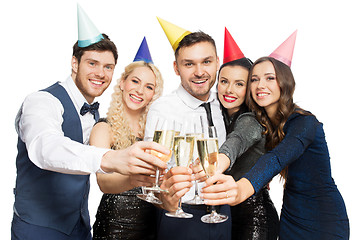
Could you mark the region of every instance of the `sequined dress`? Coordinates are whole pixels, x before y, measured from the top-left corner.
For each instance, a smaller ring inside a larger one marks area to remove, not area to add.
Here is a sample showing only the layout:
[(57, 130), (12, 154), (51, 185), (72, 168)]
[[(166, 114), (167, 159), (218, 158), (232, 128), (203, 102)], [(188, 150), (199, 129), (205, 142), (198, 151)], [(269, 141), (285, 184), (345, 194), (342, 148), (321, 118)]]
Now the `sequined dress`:
[[(265, 138), (262, 133), (263, 129), (252, 113), (243, 113), (238, 116), (235, 116), (233, 121), (228, 120), (225, 116), (225, 121), (228, 132), (226, 142), (220, 147), (219, 152), (223, 153), (229, 157), (231, 170), (227, 171), (226, 174), (230, 174), (237, 181), (248, 171), (252, 168), (260, 156), (265, 153)], [(231, 207), (232, 223), (232, 240), (246, 240), (250, 239), (255, 240), (276, 240), (278, 235), (279, 220), (277, 212), (269, 195), (268, 189), (264, 187), (259, 192), (242, 203), (235, 206)]]
[(280, 226), (279, 239), (287, 240), (291, 239), (295, 240), (299, 239), (316, 240), (349, 239), (349, 222), (344, 201), (331, 175), (330, 159), (322, 123), (317, 120), (315, 116), (295, 113), (289, 117), (284, 127), (285, 138), (276, 147), (260, 158), (255, 165), (244, 177), (250, 181), (257, 192), (274, 176), (280, 172), (284, 167), (288, 166), (288, 176), (284, 190), (283, 203), (280, 219)]
[[(141, 193), (141, 188), (139, 187), (126, 191), (120, 194), (103, 194), (102, 198), (99, 205), (96, 216), (96, 220), (93, 226), (93, 240), (116, 240), (120, 239), (127, 240), (151, 240), (155, 239), (156, 229), (156, 214), (155, 207), (151, 204), (144, 201), (136, 197), (136, 194)], [(106, 119), (101, 119), (98, 121), (107, 122)], [(142, 139), (137, 139), (135, 140), (139, 141)]]
[(142, 239), (146, 240), (155, 239), (156, 222), (155, 209), (153, 205), (141, 200), (136, 197), (136, 194), (141, 192), (141, 188), (135, 188), (120, 194), (104, 194), (101, 200), (96, 216), (96, 220), (93, 227), (93, 239), (103, 240), (122, 239)]

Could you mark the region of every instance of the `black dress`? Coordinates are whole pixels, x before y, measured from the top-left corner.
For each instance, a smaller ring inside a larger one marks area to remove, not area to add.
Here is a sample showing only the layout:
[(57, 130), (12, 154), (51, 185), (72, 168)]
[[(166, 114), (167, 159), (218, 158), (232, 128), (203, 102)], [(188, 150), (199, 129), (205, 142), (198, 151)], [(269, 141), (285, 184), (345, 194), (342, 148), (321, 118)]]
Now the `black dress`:
[(103, 194), (96, 216), (96, 220), (93, 227), (93, 240), (100, 239), (104, 240), (117, 239), (142, 239), (146, 240), (155, 239), (156, 223), (155, 207), (153, 205), (141, 200), (136, 197), (136, 194), (141, 193), (141, 188), (135, 188), (120, 194)]
[[(93, 226), (93, 240), (103, 240), (124, 239), (128, 240), (132, 239), (136, 240), (140, 239), (147, 240), (155, 239), (156, 227), (156, 218), (155, 207), (151, 204), (144, 201), (136, 197), (136, 194), (141, 193), (141, 188), (139, 187), (126, 191), (120, 194), (103, 194), (96, 216), (96, 220)], [(101, 119), (100, 121), (105, 121), (107, 120)]]
[[(231, 162), (230, 167), (226, 174), (230, 174), (237, 181), (254, 166), (259, 157), (265, 153), (265, 138), (262, 133), (264, 128), (258, 122), (252, 113), (243, 113), (235, 117), (234, 121), (228, 121), (225, 117), (225, 122), (227, 127), (228, 133), (226, 141), (220, 148), (219, 152), (227, 155)], [(279, 223), (279, 218), (277, 212), (269, 195), (268, 189), (264, 186), (257, 194), (252, 196), (245, 201), (235, 206), (231, 206), (232, 224), (232, 239), (241, 240), (246, 240), (250, 239), (257, 240), (276, 240), (278, 235)]]

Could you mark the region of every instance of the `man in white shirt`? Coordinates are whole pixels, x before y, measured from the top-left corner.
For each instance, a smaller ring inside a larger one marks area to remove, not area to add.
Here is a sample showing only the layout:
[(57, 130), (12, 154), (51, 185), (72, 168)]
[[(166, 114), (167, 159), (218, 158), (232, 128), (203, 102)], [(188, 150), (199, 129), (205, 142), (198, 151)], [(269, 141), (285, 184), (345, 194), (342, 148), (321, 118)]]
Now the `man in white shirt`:
[[(175, 51), (174, 71), (180, 77), (181, 83), (178, 89), (169, 95), (161, 97), (152, 104), (147, 116), (147, 122), (145, 130), (145, 137), (150, 136), (154, 133), (157, 118), (168, 119), (172, 119), (183, 124), (195, 115), (202, 115), (204, 119), (207, 119), (207, 114), (205, 108), (201, 105), (209, 101), (210, 105), (212, 118), (213, 123), (217, 130), (218, 134), (219, 146), (225, 141), (226, 135), (223, 119), (221, 113), (220, 106), (215, 93), (209, 91), (216, 81), (216, 73), (219, 67), (219, 61), (214, 40), (208, 35), (202, 32), (194, 32), (187, 35), (180, 41), (178, 46)], [(193, 218), (187, 219), (171, 218), (164, 215), (165, 210), (159, 210), (158, 223), (158, 239), (230, 239), (231, 233), (231, 219), (223, 223), (215, 224), (208, 224), (202, 223), (200, 219), (202, 215), (208, 214), (210, 208), (203, 204), (198, 205), (182, 204), (183, 211), (193, 214)], [(191, 180), (191, 173), (183, 168), (175, 168), (166, 174), (162, 187), (169, 190), (169, 194), (162, 194), (163, 208), (175, 210), (177, 201), (183, 195), (183, 202), (194, 198), (194, 188), (189, 189)], [(230, 207), (227, 205), (220, 207), (220, 212), (230, 216)]]
[(103, 33), (99, 41), (84, 47), (79, 47), (77, 41), (73, 47), (72, 68), (72, 74), (65, 82), (57, 83), (46, 89), (33, 93), (26, 97), (16, 118), (16, 128), (18, 135), (17, 177), (16, 181), (14, 211), (12, 226), (12, 239), (44, 239), (73, 239), (91, 239), (89, 215), (87, 207), (89, 188), (89, 174), (99, 172), (116, 172), (127, 175), (155, 174), (156, 167), (164, 169), (167, 165), (144, 150), (153, 149), (169, 155), (169, 151), (160, 145), (148, 142), (139, 142), (126, 149), (116, 151), (88, 146), (89, 137), (92, 127), (98, 119), (98, 103), (93, 103), (94, 99), (102, 94), (110, 85), (117, 59), (117, 50), (115, 44)]

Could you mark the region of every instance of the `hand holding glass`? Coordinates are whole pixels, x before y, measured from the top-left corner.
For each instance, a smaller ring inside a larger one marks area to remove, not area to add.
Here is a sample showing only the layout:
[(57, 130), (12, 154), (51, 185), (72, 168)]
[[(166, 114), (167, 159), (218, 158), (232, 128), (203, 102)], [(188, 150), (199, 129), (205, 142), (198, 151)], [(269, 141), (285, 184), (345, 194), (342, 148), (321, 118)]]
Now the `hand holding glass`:
[[(198, 156), (198, 152), (196, 142), (197, 139), (204, 138), (204, 125), (202, 117), (198, 115), (196, 116), (192, 115), (190, 119), (191, 119), (190, 124), (190, 129), (189, 133), (186, 134), (186, 136), (193, 136), (194, 138), (194, 149), (193, 151), (194, 153), (192, 157), (192, 163), (194, 166), (201, 163), (196, 160)], [(198, 185), (198, 180), (195, 180), (194, 187), (195, 185), (195, 195), (193, 199), (186, 201), (187, 204), (195, 205), (199, 205), (204, 204), (204, 203), (203, 199), (201, 199), (198, 193), (199, 183)]]
[[(200, 161), (206, 174), (208, 177), (212, 176), (216, 173), (216, 169), (218, 165), (218, 140), (216, 137), (216, 131), (215, 127), (209, 127), (209, 134), (208, 132), (209, 138), (197, 139), (197, 144)], [(217, 213), (215, 207), (211, 205), (211, 213), (201, 217), (202, 222), (207, 223), (220, 223), (226, 221), (228, 218), (228, 216)]]
[[(174, 127), (174, 121), (158, 119), (153, 137), (153, 141), (158, 143), (170, 149), (172, 148), (174, 139), (175, 132)], [(137, 196), (141, 199), (151, 203), (159, 204), (163, 203), (154, 195), (154, 192), (158, 193), (163, 191), (167, 191), (160, 188), (159, 183), (160, 172), (157, 168), (155, 178), (155, 185), (152, 187), (143, 187), (143, 190), (149, 193), (138, 194)], [(163, 161), (167, 163), (171, 159), (172, 151), (169, 155), (165, 155), (151, 149), (151, 154), (158, 157)]]
[[(181, 136), (179, 135), (174, 137), (174, 145), (173, 149), (175, 158), (176, 166), (182, 166), (187, 167), (191, 162), (193, 154), (194, 144), (194, 136)], [(180, 218), (192, 218), (193, 216), (194, 215), (184, 212), (181, 206), (181, 199), (180, 197), (177, 210), (174, 212), (170, 212), (166, 213), (166, 216)]]

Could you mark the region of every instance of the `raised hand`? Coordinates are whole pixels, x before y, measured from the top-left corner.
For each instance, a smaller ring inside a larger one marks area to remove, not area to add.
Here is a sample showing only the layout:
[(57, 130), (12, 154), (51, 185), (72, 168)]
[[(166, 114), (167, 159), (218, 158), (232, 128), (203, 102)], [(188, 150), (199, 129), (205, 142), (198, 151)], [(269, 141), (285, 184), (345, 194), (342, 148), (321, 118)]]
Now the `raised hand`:
[(205, 199), (205, 204), (210, 205), (220, 205), (227, 204), (233, 206), (238, 204), (244, 201), (249, 197), (254, 194), (254, 190), (250, 182), (245, 178), (243, 178), (236, 182), (235, 181), (232, 176), (228, 175), (221, 174), (217, 174), (205, 180), (206, 186), (202, 188), (200, 196)]
[(165, 169), (167, 164), (156, 157), (145, 150), (154, 150), (163, 154), (166, 155), (170, 154), (169, 149), (157, 143), (153, 142), (137, 142), (129, 147), (123, 150), (109, 151), (104, 155), (102, 159), (101, 166), (102, 170), (106, 172), (116, 172), (120, 173), (124, 175), (141, 174), (146, 175), (151, 175), (155, 174), (156, 168)]
[(172, 167), (164, 176), (163, 181), (160, 187), (163, 189), (168, 191), (168, 193), (164, 192), (160, 193), (160, 198), (163, 203), (161, 207), (170, 212), (176, 211), (180, 198), (184, 196), (188, 192), (192, 186), (192, 182), (194, 179), (191, 174), (193, 173), (191, 169), (186, 167)]

